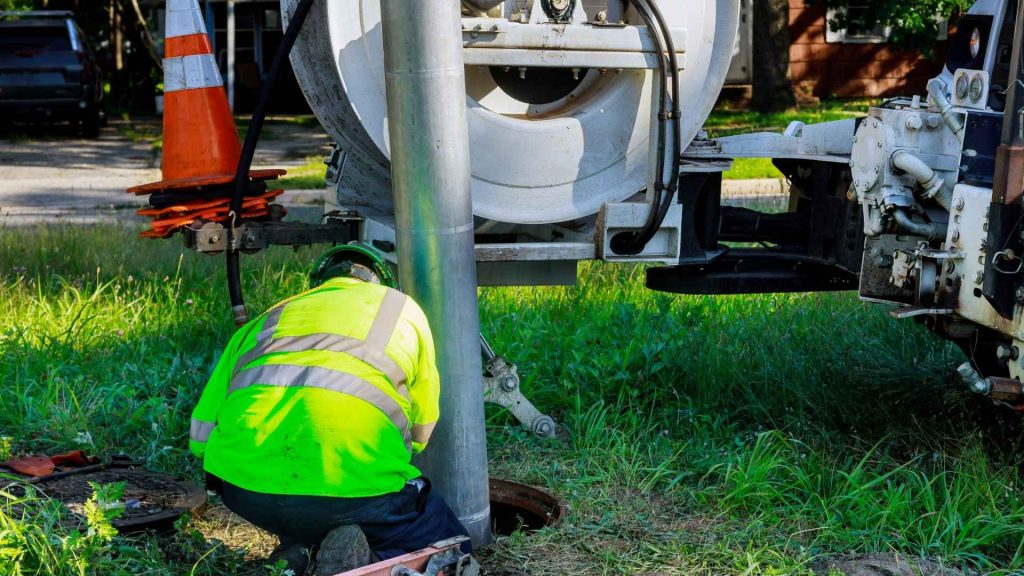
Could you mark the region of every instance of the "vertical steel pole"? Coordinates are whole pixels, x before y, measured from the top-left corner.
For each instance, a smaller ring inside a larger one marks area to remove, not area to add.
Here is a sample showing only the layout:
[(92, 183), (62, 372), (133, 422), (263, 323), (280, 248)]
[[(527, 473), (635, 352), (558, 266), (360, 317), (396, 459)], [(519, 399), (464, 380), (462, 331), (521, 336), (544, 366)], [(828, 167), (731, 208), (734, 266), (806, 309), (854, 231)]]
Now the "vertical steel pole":
[(381, 0), (389, 132), (400, 278), (404, 289), (423, 306), (433, 331), (442, 383), (441, 418), (428, 447), (416, 462), (460, 519), (477, 547), (485, 545), (490, 541), (490, 516), (474, 242), (464, 68), (462, 51), (460, 3), (453, 1)]
[(233, 112), (235, 105), (235, 69), (236, 47), (236, 27), (235, 0), (227, 0), (226, 9), (227, 60), (226, 65), (226, 69), (227, 93), (229, 106)]

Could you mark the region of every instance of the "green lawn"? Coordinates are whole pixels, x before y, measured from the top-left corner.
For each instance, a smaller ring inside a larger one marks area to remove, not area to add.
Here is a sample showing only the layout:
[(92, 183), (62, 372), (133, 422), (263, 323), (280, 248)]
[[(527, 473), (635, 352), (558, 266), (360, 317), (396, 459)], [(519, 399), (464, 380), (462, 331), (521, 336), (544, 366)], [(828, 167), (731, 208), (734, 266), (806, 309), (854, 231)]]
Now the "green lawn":
[(792, 121), (801, 121), (808, 124), (840, 120), (865, 115), (870, 106), (878, 104), (878, 100), (858, 99), (856, 100), (825, 100), (816, 105), (804, 105), (783, 112), (766, 114), (752, 111), (747, 107), (728, 102), (720, 102), (705, 123), (705, 128), (711, 138), (756, 132), (782, 132)]
[[(547, 487), (568, 501), (572, 511), (560, 528), (502, 538), (484, 556), (485, 565), (502, 574), (807, 574), (814, 561), (844, 552), (899, 551), (996, 574), (1024, 570), (1024, 510), (1019, 419), (967, 394), (950, 376), (962, 355), (911, 322), (895, 322), (880, 308), (861, 304), (853, 294), (681, 297), (645, 291), (642, 267), (583, 263), (577, 288), (481, 289), (482, 326), (497, 351), (519, 364), (525, 392), (564, 427), (554, 441), (529, 438), (496, 407), (487, 408), (491, 473)], [(142, 241), (120, 226), (48, 228), (0, 228), (0, 382), (0, 436), (10, 437), (17, 453), (85, 448), (98, 454), (125, 453), (145, 459), (151, 468), (199, 479), (201, 470), (186, 450), (189, 412), (231, 329), (221, 259), (185, 253), (178, 242)], [(0, 491), (0, 574), (94, 575), (125, 574), (277, 574), (257, 561), (271, 543), (267, 537), (225, 521), (222, 508), (184, 524), (172, 536), (107, 536), (102, 517), (93, 518), (94, 531), (76, 536), (60, 526), (61, 511), (42, 500), (20, 502)], [(281, 251), (245, 257), (244, 281), (254, 311), (302, 288), (313, 251)], [(117, 494), (99, 495), (99, 508)]]
[(326, 171), (327, 167), (323, 158), (317, 157), (308, 157), (306, 163), (301, 166), (289, 168), (287, 175), (274, 184), (287, 190), (300, 190), (323, 189), (326, 185)]

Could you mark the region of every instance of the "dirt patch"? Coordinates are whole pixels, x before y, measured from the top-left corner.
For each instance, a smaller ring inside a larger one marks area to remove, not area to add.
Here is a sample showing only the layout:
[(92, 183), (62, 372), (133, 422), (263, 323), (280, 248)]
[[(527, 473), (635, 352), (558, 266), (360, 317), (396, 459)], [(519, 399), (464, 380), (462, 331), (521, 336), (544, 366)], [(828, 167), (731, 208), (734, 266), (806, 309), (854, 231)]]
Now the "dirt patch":
[(842, 556), (817, 563), (812, 567), (813, 572), (819, 576), (843, 575), (848, 576), (967, 576), (971, 573), (952, 568), (929, 560), (895, 554), (879, 554), (874, 554)]

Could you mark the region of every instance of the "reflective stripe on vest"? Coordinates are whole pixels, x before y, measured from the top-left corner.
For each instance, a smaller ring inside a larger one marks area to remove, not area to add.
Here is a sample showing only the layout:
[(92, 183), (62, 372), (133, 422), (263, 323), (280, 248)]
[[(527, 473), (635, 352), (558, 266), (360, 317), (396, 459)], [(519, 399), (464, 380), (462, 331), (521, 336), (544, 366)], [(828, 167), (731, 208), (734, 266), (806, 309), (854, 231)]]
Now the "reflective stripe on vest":
[(207, 34), (206, 28), (196, 0), (168, 0), (166, 8), (165, 33), (166, 38), (171, 38), (196, 34)]
[(206, 442), (216, 425), (216, 423), (199, 420), (193, 418), (191, 421), (190, 430), (190, 440), (197, 442)]
[(200, 54), (164, 59), (164, 93), (189, 89), (223, 87), (223, 81), (218, 67), (213, 55), (209, 54)]
[(437, 421), (427, 424), (417, 424), (412, 427), (411, 436), (412, 441), (421, 444), (426, 444), (434, 430), (437, 424)]
[(281, 352), (326, 351), (345, 353), (364, 362), (384, 374), (402, 397), (409, 399), (406, 383), (407, 377), (404, 371), (385, 351), (396, 329), (406, 302), (407, 296), (395, 290), (387, 290), (365, 340), (331, 333), (317, 333), (303, 336), (273, 337), (285, 306), (276, 308), (269, 312), (257, 339), (256, 346), (240, 358), (235, 367), (235, 374), (239, 373), (251, 362), (267, 354)]
[(407, 449), (411, 451), (410, 431), (408, 418), (397, 401), (376, 386), (349, 373), (321, 367), (284, 364), (266, 364), (242, 371), (232, 379), (228, 393), (254, 385), (261, 385), (281, 387), (304, 387), (328, 390), (348, 395), (365, 401), (383, 412), (400, 431)]
[(400, 431), (407, 449), (411, 450), (411, 431), (408, 418), (397, 401), (375, 385), (344, 371), (321, 367), (286, 364), (266, 364), (250, 368), (245, 368), (254, 361), (268, 354), (283, 352), (328, 351), (345, 353), (369, 365), (386, 376), (398, 394), (410, 402), (405, 372), (385, 351), (396, 329), (408, 297), (397, 290), (387, 290), (365, 339), (360, 339), (336, 334), (318, 333), (301, 336), (274, 337), (287, 303), (268, 312), (260, 331), (256, 337), (256, 346), (237, 361), (228, 393), (253, 385), (263, 385), (287, 387), (311, 387), (335, 391), (361, 399), (382, 411)]

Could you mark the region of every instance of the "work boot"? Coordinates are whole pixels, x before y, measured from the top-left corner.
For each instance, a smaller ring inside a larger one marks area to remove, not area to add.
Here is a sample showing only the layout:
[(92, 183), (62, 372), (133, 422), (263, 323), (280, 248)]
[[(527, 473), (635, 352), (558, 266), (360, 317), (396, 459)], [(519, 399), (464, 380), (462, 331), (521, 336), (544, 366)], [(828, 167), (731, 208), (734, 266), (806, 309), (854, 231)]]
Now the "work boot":
[(358, 526), (352, 525), (347, 525), (333, 529), (323, 540), (316, 555), (314, 576), (332, 576), (368, 565), (371, 560), (371, 552), (365, 536)]
[(271, 565), (275, 565), (282, 560), (285, 562), (285, 568), (292, 571), (295, 576), (304, 576), (310, 564), (310, 549), (299, 544), (286, 545), (282, 544), (277, 546), (268, 558), (267, 563)]

